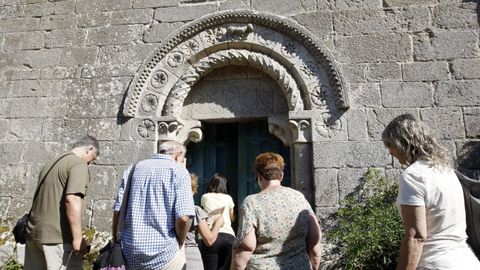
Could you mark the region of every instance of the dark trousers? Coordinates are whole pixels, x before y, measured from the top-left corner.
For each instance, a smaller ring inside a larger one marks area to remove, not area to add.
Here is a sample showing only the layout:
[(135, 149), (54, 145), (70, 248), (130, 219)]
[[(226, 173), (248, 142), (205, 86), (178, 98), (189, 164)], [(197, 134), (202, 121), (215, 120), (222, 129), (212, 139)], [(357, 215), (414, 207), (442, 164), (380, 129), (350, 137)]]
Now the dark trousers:
[(220, 232), (215, 242), (211, 247), (207, 247), (202, 241), (201, 248), (202, 258), (204, 265), (205, 270), (226, 270), (230, 269), (230, 266), (232, 254), (232, 248), (234, 240), (234, 236), (230, 234)]

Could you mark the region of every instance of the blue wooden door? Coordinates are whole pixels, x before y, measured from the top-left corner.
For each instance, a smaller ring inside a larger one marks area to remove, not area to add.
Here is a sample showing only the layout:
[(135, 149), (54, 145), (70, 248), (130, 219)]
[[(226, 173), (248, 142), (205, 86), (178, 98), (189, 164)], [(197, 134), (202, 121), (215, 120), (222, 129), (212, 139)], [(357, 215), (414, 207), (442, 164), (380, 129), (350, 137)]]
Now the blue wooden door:
[(187, 167), (189, 171), (199, 175), (199, 190), (195, 197), (196, 204), (200, 203), (199, 199), (205, 191), (206, 185), (214, 173), (220, 173), (226, 176), (228, 181), (227, 186), (229, 193), (234, 200), (237, 209), (243, 200), (247, 195), (257, 193), (259, 189), (252, 170), (253, 163), (257, 155), (263, 152), (271, 151), (281, 154), (285, 160), (285, 176), (282, 184), (286, 186), (290, 186), (290, 150), (282, 144), (280, 140), (271, 135), (268, 131), (268, 125), (265, 120), (248, 122), (221, 124), (212, 124), (204, 123), (203, 128), (204, 136), (204, 140), (197, 144), (191, 144), (188, 146), (187, 159)]

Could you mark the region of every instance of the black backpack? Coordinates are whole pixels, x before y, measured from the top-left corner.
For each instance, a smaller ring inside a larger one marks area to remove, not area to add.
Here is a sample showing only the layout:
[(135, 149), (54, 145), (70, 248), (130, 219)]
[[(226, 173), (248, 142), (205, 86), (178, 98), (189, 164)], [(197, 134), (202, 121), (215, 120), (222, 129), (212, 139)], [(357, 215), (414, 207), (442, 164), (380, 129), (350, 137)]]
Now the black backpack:
[(467, 227), (468, 243), (472, 248), (478, 258), (480, 259), (480, 174), (479, 176), (480, 171), (476, 170), (467, 170), (459, 168), (455, 172), (457, 176), (461, 183), (463, 190), (464, 194), (466, 215)]

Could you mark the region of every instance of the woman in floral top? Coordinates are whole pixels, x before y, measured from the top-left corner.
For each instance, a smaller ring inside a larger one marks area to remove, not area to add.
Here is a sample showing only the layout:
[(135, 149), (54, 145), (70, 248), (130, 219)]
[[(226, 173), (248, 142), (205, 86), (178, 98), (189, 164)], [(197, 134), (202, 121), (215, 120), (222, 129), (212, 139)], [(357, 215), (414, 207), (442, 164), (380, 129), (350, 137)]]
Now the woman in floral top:
[(321, 251), (320, 238), (321, 234), (317, 219), (309, 204), (301, 193), (290, 188), (281, 186), (281, 181), (283, 177), (284, 161), (282, 157), (275, 153), (268, 152), (258, 155), (254, 164), (254, 170), (261, 192), (246, 197), (240, 208), (239, 227), (233, 250), (232, 269), (283, 269), (310, 270), (319, 268)]

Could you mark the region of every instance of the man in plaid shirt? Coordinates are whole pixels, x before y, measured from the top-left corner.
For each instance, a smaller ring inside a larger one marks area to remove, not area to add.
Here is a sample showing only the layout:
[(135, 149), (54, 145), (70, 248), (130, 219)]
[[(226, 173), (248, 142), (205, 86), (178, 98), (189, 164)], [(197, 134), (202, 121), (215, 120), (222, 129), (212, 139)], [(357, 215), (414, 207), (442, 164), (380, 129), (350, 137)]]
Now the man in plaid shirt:
[[(193, 198), (191, 190), (189, 173), (183, 164), (186, 149), (183, 144), (173, 141), (168, 141), (159, 145), (158, 154), (154, 154), (151, 158), (138, 162), (132, 175), (130, 191), (124, 218), (124, 228), (122, 234), (121, 243), (127, 269), (132, 270), (147, 270), (151, 269), (174, 270), (185, 268), (185, 257), (183, 247), (186, 235), (190, 226), (190, 218), (195, 215)], [(121, 205), (131, 167), (124, 172), (114, 206), (114, 216), (113, 220), (114, 236), (116, 235), (116, 226)]]

